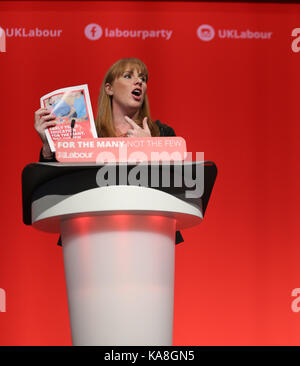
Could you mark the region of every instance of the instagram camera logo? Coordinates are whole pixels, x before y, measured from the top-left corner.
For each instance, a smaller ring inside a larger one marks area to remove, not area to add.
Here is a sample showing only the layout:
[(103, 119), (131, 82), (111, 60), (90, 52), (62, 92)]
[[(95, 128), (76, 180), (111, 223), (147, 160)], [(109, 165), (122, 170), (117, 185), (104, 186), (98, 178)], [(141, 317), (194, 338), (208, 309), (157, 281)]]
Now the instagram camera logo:
[(199, 38), (203, 41), (209, 41), (213, 39), (215, 35), (215, 31), (213, 27), (207, 24), (204, 24), (200, 26), (199, 27), (197, 30), (197, 34)]
[(93, 40), (97, 40), (101, 37), (103, 32), (101, 26), (97, 25), (99, 24), (92, 23), (92, 24), (87, 25), (84, 30), (85, 35), (88, 39)]
[(6, 52), (6, 37), (5, 32), (0, 26), (0, 52)]

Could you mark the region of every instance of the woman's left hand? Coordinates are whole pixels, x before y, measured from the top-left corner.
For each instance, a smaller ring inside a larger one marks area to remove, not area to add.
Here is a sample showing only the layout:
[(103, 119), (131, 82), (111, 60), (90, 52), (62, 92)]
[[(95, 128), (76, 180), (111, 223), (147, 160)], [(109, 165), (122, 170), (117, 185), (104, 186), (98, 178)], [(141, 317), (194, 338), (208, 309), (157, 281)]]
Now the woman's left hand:
[(146, 116), (143, 120), (143, 128), (142, 128), (136, 124), (133, 120), (126, 116), (125, 115), (125, 120), (130, 124), (132, 128), (127, 131), (127, 137), (151, 137), (151, 133), (147, 123), (147, 118)]

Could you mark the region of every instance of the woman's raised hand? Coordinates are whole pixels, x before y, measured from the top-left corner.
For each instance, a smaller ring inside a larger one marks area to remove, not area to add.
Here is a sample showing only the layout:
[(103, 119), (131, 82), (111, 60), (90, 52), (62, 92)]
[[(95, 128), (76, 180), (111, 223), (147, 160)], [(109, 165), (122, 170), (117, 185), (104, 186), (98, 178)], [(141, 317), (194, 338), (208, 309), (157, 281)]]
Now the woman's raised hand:
[(45, 130), (50, 127), (56, 126), (56, 122), (53, 120), (56, 118), (48, 109), (44, 108), (41, 108), (35, 112), (35, 121), (34, 126), (41, 139), (43, 144), (42, 153), (45, 159), (49, 158), (48, 159), (52, 158), (53, 154), (52, 153), (46, 137)]
[(147, 122), (147, 118), (146, 116), (143, 120), (143, 126), (142, 128), (136, 124), (133, 120), (126, 116), (125, 115), (125, 120), (130, 124), (132, 128), (127, 131), (127, 137), (151, 137), (151, 133)]
[(53, 120), (56, 118), (48, 109), (44, 108), (41, 108), (35, 112), (35, 123), (34, 125), (35, 129), (39, 135), (43, 143), (43, 144), (47, 143), (47, 139), (46, 137), (45, 130), (50, 127), (56, 126), (56, 122)]

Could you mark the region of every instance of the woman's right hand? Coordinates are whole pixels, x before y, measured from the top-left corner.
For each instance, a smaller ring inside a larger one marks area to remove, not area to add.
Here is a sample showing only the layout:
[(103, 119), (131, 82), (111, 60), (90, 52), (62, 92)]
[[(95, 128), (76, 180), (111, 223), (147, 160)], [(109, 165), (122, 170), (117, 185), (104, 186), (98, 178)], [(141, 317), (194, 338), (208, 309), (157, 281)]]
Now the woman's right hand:
[(41, 108), (35, 112), (35, 122), (34, 126), (41, 139), (43, 144), (42, 153), (43, 157), (46, 159), (50, 159), (53, 157), (53, 153), (52, 153), (46, 137), (45, 130), (50, 127), (56, 126), (56, 122), (53, 120), (56, 118), (48, 109), (44, 108)]
[(41, 108), (35, 112), (35, 123), (34, 125), (35, 129), (39, 135), (43, 143), (43, 144), (47, 143), (47, 139), (46, 137), (45, 130), (50, 127), (56, 126), (56, 122), (54, 121), (56, 117), (47, 109), (45, 108)]

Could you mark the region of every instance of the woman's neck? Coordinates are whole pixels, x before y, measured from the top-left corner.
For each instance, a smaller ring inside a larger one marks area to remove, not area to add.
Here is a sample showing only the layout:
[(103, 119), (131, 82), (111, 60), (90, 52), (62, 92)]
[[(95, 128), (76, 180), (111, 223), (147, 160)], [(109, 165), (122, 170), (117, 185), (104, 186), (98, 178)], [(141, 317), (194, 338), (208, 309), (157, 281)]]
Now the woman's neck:
[(119, 128), (121, 126), (129, 126), (128, 121), (127, 123), (124, 117), (126, 116), (134, 120), (135, 119), (138, 117), (139, 110), (136, 110), (126, 111), (118, 106), (119, 105), (113, 105), (113, 118), (114, 126), (115, 128)]

